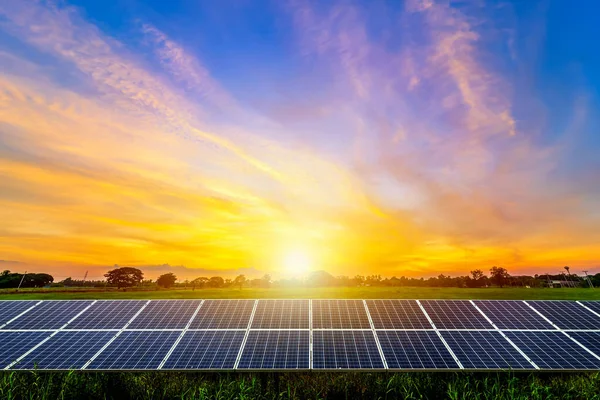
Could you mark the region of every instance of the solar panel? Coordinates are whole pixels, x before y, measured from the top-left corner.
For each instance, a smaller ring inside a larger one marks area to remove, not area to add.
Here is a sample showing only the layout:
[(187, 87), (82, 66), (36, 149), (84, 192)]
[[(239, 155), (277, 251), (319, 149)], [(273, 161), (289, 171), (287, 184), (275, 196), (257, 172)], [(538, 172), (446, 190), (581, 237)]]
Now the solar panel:
[(433, 329), (425, 315), (415, 300), (366, 300), (371, 318), (376, 329)]
[(389, 369), (459, 369), (458, 365), (444, 345), (435, 331), (377, 331), (377, 335)]
[(600, 301), (581, 301), (580, 303), (584, 305), (592, 310), (597, 313), (600, 314)]
[(600, 356), (600, 332), (569, 332), (569, 335), (582, 344), (597, 355)]
[(246, 329), (248, 325), (252, 311), (254, 306), (255, 300), (205, 300), (195, 319), (192, 322), (189, 329)]
[(232, 369), (234, 365), (245, 334), (244, 331), (188, 331), (184, 335), (171, 354), (162, 368), (167, 369)]
[(184, 329), (201, 302), (200, 300), (156, 300), (150, 302), (144, 309), (131, 323), (127, 329)]
[(554, 329), (552, 325), (542, 318), (529, 307), (521, 301), (499, 300), (476, 300), (475, 303), (499, 329)]
[(268, 331), (250, 331), (249, 335), (245, 344), (238, 368), (243, 369), (309, 369), (309, 331), (290, 331), (270, 330)]
[(600, 318), (573, 301), (527, 301), (527, 303), (537, 310), (561, 329), (600, 329)]
[(477, 311), (470, 302), (462, 300), (422, 300), (421, 303), (434, 324), (439, 329), (493, 329), (492, 325)]
[(521, 354), (497, 331), (441, 331), (443, 337), (464, 368), (469, 369), (534, 369), (533, 365)]
[(543, 369), (596, 369), (600, 368), (600, 361), (583, 349), (561, 332), (534, 331), (524, 332), (511, 331), (504, 333), (537, 365)]
[(2, 369), (17, 359), (50, 335), (50, 332), (0, 332), (0, 369)]
[(63, 331), (58, 333), (28, 355), (17, 364), (12, 367), (12, 369), (41, 369), (58, 370), (79, 369), (105, 344), (115, 335), (115, 332), (82, 331), (70, 332)]
[(6, 325), (4, 329), (22, 329), (26, 330), (45, 329), (58, 329), (78, 314), (93, 302), (90, 301), (74, 300), (70, 301), (45, 301), (28, 312)]
[(90, 364), (86, 369), (94, 369), (107, 370), (112, 369), (133, 370), (156, 369), (160, 364), (180, 334), (180, 332), (174, 331), (123, 331), (121, 335), (105, 349)]
[(362, 300), (312, 300), (313, 329), (370, 329), (370, 324)]
[(9, 321), (25, 311), (31, 307), (38, 303), (38, 301), (0, 301), (0, 327), (7, 323)]
[(93, 305), (84, 313), (65, 328), (68, 329), (122, 329), (126, 324), (142, 307), (147, 302), (134, 300), (129, 301), (117, 300), (110, 300), (106, 301), (99, 301)]
[(257, 308), (253, 318), (252, 329), (309, 329), (309, 300), (259, 300)]
[(334, 330), (336, 331), (313, 331), (313, 369), (380, 369), (384, 368), (383, 362), (379, 353), (372, 331)]

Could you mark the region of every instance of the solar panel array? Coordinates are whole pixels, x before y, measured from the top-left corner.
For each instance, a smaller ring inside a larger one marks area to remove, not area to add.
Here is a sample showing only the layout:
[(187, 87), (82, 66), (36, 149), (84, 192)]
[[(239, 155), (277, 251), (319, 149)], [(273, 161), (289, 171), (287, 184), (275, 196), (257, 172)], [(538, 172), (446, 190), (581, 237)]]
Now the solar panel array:
[(0, 369), (83, 370), (329, 370), (509, 370), (600, 370), (600, 302), (587, 301), (423, 300), (144, 300), (0, 301)]

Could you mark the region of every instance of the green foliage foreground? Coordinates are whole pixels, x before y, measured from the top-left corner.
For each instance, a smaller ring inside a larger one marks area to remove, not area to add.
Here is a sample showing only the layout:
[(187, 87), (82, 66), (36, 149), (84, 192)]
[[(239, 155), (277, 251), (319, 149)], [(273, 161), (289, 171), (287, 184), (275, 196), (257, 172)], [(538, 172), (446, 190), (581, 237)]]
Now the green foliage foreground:
[(271, 373), (220, 374), (163, 372), (129, 373), (104, 373), (82, 372), (47, 373), (34, 372), (0, 372), (0, 398), (7, 399), (264, 399), (444, 399), (600, 399), (600, 373), (559, 374), (501, 373), (288, 373), (275, 374)]

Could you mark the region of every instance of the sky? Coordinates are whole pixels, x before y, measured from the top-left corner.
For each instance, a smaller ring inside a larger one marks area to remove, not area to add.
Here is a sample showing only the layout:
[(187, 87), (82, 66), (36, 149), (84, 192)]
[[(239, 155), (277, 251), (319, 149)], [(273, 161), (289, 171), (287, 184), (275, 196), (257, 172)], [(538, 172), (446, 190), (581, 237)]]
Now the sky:
[(431, 276), (440, 274), (463, 275), (472, 270), (503, 266), (512, 274), (556, 273), (568, 264), (575, 273), (600, 271), (600, 51), (599, 2), (588, 0), (575, 4), (558, 0), (500, 1), (467, 0), (341, 1), (266, 0), (176, 1), (106, 0), (40, 1), (0, 1), (0, 270), (51, 272), (57, 281), (68, 277), (98, 279), (114, 265), (140, 267), (149, 278), (171, 270), (182, 279), (206, 275), (265, 274), (285, 277), (309, 270), (326, 270), (335, 275)]

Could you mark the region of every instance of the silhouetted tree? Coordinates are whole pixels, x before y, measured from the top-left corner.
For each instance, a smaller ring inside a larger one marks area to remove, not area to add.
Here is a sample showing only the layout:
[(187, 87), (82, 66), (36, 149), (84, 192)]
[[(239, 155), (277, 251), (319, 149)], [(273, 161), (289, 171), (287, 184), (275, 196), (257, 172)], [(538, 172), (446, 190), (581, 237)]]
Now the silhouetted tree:
[(490, 270), (491, 277), (491, 281), (502, 288), (506, 283), (509, 277), (509, 275), (506, 269), (502, 267), (493, 266)]
[(238, 275), (235, 279), (234, 278), (233, 285), (238, 286), (241, 290), (246, 280), (246, 279), (245, 275), (241, 274), (243, 275)]
[(158, 277), (157, 282), (156, 280), (157, 285), (165, 288), (169, 288), (173, 286), (177, 280), (177, 277), (172, 273), (168, 273), (162, 275)]
[[(107, 279), (107, 282), (111, 285), (115, 285), (119, 288), (126, 287), (130, 287), (139, 284), (143, 279), (143, 274), (141, 270), (131, 267), (123, 267), (119, 268), (115, 268), (104, 275)], [(115, 267), (119, 267), (116, 264)]]
[(8, 270), (3, 272), (0, 276), (0, 288), (17, 288), (22, 279), (21, 287), (26, 288), (39, 287), (43, 287), (48, 285), (52, 283), (54, 279), (51, 275), (43, 273), (27, 273), (23, 279), (23, 274), (17, 273), (11, 273)]
[(215, 277), (211, 277), (208, 283), (209, 286), (215, 288), (220, 288), (224, 286), (224, 280), (222, 277), (216, 276)]
[(201, 277), (194, 279), (191, 283), (193, 288), (198, 287), (202, 288), (208, 284), (209, 280), (207, 277)]

